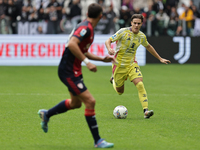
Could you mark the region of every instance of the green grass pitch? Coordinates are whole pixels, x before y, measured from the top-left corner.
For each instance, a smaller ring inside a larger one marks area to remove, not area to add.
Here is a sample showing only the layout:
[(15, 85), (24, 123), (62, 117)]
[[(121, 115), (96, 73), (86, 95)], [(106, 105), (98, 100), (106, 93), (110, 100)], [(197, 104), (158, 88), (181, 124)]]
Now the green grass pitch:
[[(200, 102), (200, 64), (186, 64), (182, 65), (174, 64), (165, 65), (163, 64), (150, 64), (140, 67), (144, 77), (144, 83), (147, 93), (149, 101), (149, 109), (153, 109), (155, 113), (153, 117), (149, 119), (144, 119), (141, 105), (139, 101), (136, 88), (128, 79), (125, 83), (125, 92), (122, 96), (117, 95), (109, 81), (111, 74), (111, 66), (98, 66), (98, 72), (90, 72), (85, 66), (83, 69), (84, 80), (86, 85), (97, 101), (96, 106), (96, 115), (101, 137), (114, 144), (114, 150), (185, 150), (196, 150), (200, 148), (200, 120), (199, 116)], [(44, 133), (40, 126), (40, 120), (36, 112), (42, 108), (48, 109), (65, 99), (70, 98), (67, 89), (57, 76), (57, 67), (53, 66), (49, 67), (45, 66), (25, 66), (19, 67), (0, 66), (0, 150), (87, 150), (94, 149), (92, 136), (86, 123), (84, 115), (84, 104), (80, 109), (69, 111), (66, 113), (54, 116), (49, 120), (49, 133)], [(113, 110), (118, 105), (123, 105), (127, 107), (129, 116), (125, 119), (115, 119), (112, 114)]]

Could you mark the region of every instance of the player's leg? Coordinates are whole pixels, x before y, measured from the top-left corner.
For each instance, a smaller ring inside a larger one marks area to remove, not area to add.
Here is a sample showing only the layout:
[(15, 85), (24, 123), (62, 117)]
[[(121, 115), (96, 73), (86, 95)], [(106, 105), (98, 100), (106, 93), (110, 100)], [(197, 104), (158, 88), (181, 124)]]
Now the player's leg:
[(147, 93), (144, 86), (143, 81), (143, 79), (142, 74), (138, 65), (136, 64), (131, 67), (133, 68), (130, 68), (129, 79), (133, 82), (136, 87), (138, 91), (138, 93), (139, 99), (143, 109), (144, 115), (145, 118), (149, 118), (153, 115), (153, 111), (148, 111), (148, 102)]
[(144, 111), (147, 109), (148, 109), (148, 103), (147, 94), (143, 83), (143, 79), (141, 78), (135, 78), (137, 79), (133, 79), (132, 81), (135, 85), (138, 91), (139, 100), (140, 100), (142, 107)]
[(57, 115), (58, 114), (63, 113), (71, 109), (80, 108), (81, 106), (81, 102), (78, 98), (78, 97), (75, 96), (70, 92), (69, 91), (71, 99), (67, 99), (62, 101), (53, 107), (48, 110), (46, 114), (47, 117), (49, 118), (53, 116), (53, 115)]
[[(50, 110), (40, 109), (38, 112), (39, 115), (42, 120), (41, 125), (42, 128), (44, 132), (48, 132), (48, 124), (50, 117), (51, 117), (57, 114), (63, 113), (71, 109), (73, 109), (81, 107), (81, 102), (77, 96), (76, 98), (77, 93), (80, 93), (86, 90), (87, 89), (84, 85), (82, 80), (82, 76), (78, 77), (69, 78), (64, 75), (59, 74), (59, 76), (62, 82), (67, 86), (70, 93), (71, 99), (67, 99), (62, 101), (55, 106), (49, 109)], [(79, 87), (78, 89), (78, 85), (80, 85), (80, 89)], [(77, 86), (73, 86), (76, 85), (77, 85)]]
[(50, 119), (50, 117), (51, 117), (58, 114), (66, 112), (69, 110), (77, 108), (80, 108), (82, 102), (70, 92), (71, 98), (72, 99), (67, 99), (62, 101), (53, 107), (48, 110), (42, 109), (39, 110), (38, 113), (41, 119), (42, 119), (41, 126), (43, 130), (45, 133), (48, 132), (48, 123)]
[(127, 71), (126, 69), (117, 67), (114, 65), (113, 68), (113, 74), (111, 78), (112, 81), (111, 82), (113, 85), (114, 90), (120, 95), (124, 93), (124, 83), (127, 77)]
[(94, 98), (89, 91), (90, 90), (87, 90), (78, 95), (79, 99), (85, 104), (85, 117), (90, 130), (92, 134), (94, 140), (95, 146), (96, 147), (102, 148), (113, 147), (114, 145), (113, 143), (109, 143), (102, 139), (101, 138), (99, 134), (98, 125), (96, 120), (95, 111), (95, 104), (96, 102)]
[(120, 95), (124, 93), (124, 85), (120, 86), (121, 87), (116, 87), (116, 83), (113, 79), (113, 87), (118, 94)]

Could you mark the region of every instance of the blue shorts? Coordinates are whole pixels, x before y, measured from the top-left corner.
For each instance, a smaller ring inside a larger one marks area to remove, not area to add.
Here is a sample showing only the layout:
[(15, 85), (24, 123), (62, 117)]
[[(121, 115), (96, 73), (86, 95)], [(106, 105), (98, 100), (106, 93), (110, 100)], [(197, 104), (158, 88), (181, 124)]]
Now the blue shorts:
[(59, 77), (62, 82), (67, 86), (69, 91), (75, 96), (78, 95), (87, 90), (87, 88), (84, 83), (83, 80), (83, 79), (82, 75), (78, 76), (79, 77), (71, 76), (70, 77), (60, 74), (59, 72)]

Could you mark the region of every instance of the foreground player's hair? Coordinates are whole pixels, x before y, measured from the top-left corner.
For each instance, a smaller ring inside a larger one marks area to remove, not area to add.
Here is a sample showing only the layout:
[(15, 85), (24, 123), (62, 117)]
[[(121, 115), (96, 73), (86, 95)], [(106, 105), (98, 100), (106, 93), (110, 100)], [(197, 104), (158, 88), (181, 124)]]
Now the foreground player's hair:
[(142, 14), (133, 14), (131, 18), (131, 21), (136, 18), (141, 19), (142, 23), (144, 18)]
[(100, 5), (96, 3), (93, 3), (89, 5), (88, 10), (88, 17), (91, 18), (97, 18), (102, 12), (103, 11), (101, 6)]

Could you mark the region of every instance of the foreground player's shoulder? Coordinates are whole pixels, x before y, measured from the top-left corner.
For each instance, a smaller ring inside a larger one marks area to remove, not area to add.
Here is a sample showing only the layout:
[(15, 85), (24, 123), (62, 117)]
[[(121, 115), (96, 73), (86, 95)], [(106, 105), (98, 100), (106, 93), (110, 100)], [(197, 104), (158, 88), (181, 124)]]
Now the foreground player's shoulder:
[(83, 21), (85, 22), (81, 22), (80, 25), (79, 23), (75, 30), (74, 34), (73, 35), (79, 38), (87, 37), (88, 36), (92, 33), (93, 29), (94, 28), (90, 27), (87, 21)]

